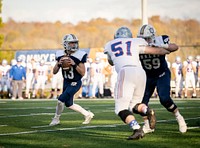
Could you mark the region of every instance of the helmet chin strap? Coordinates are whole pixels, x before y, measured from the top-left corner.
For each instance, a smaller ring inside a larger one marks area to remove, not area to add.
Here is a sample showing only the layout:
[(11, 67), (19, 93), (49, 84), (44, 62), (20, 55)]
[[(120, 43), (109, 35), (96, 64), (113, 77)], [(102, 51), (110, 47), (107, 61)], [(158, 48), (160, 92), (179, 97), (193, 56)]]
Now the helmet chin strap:
[(65, 49), (64, 51), (67, 56), (71, 55), (70, 54), (69, 50)]

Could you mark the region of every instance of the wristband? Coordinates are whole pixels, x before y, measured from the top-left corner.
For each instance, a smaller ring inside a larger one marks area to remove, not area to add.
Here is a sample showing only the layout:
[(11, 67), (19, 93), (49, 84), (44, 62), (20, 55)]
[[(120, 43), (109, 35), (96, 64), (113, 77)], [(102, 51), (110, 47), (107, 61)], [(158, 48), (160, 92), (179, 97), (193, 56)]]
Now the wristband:
[(75, 68), (79, 65), (75, 64), (71, 66), (75, 69), (77, 69)]
[(167, 49), (169, 48), (169, 44), (161, 44), (161, 47)]
[(62, 65), (63, 64), (58, 64), (56, 65), (60, 68)]

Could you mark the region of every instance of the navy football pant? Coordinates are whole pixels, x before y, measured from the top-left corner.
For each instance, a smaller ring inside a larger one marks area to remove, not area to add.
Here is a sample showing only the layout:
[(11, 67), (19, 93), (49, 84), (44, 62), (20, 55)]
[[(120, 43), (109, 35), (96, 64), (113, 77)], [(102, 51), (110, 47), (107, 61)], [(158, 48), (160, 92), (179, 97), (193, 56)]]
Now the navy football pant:
[(58, 100), (59, 100), (64, 103), (65, 103), (66, 108), (67, 107), (71, 107), (69, 106), (73, 105), (73, 100), (75, 93), (79, 90), (82, 85), (82, 81), (81, 80), (77, 82), (64, 82), (63, 89), (63, 93), (59, 96)]
[(173, 108), (173, 110), (169, 110), (169, 109), (174, 103), (170, 96), (170, 91), (171, 87), (170, 86), (171, 74), (169, 69), (165, 71), (164, 75), (160, 76), (161, 77), (149, 78), (147, 76), (146, 89), (145, 87), (145, 92), (142, 103), (148, 105), (150, 99), (155, 89), (156, 88), (157, 88), (157, 92), (161, 103), (166, 109), (172, 112), (177, 108)]

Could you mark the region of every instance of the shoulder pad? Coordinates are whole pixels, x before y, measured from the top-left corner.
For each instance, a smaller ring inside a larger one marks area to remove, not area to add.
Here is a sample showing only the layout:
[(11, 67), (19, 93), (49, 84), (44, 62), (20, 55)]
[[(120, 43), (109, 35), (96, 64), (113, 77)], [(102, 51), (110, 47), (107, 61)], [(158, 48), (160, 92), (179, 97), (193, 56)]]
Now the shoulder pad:
[(62, 57), (64, 54), (64, 50), (58, 50), (55, 55), (55, 59), (58, 60), (60, 58), (58, 57)]

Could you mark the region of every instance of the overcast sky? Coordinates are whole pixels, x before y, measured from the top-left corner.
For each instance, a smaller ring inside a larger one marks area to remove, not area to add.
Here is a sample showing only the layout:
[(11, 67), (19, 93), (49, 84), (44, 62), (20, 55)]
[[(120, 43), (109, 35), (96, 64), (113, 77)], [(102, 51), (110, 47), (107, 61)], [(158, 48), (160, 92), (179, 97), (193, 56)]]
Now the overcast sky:
[[(64, 23), (69, 22), (75, 24), (80, 21), (88, 21), (95, 18), (101, 17), (106, 19), (111, 20), (117, 17), (130, 20), (131, 19), (136, 19), (141, 18), (141, 0), (3, 0), (2, 13), (3, 22), (5, 22), (10, 18), (16, 21), (22, 21), (29, 22), (34, 21), (47, 22), (45, 21), (51, 22), (60, 21)], [(200, 0), (165, 0), (167, 1), (161, 0), (147, 0), (148, 6), (148, 17), (155, 15), (159, 15), (162, 17), (176, 18), (183, 19), (196, 19), (200, 22)]]

